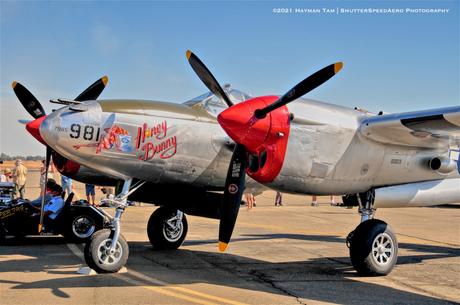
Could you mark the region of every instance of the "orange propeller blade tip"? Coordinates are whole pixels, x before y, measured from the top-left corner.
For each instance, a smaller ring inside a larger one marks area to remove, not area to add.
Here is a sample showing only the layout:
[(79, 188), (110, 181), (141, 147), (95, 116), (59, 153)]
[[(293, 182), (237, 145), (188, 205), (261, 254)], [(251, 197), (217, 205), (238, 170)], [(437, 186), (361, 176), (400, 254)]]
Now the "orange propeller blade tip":
[(101, 78), (101, 79), (105, 87), (107, 85), (108, 81), (109, 80), (107, 75), (106, 75)]
[(188, 50), (187, 49), (186, 54), (187, 59), (188, 61), (192, 53), (190, 50)]
[(13, 81), (12, 84), (12, 88), (14, 89), (18, 83), (15, 81)]
[(343, 62), (338, 62), (334, 64), (334, 72), (335, 74), (339, 72), (343, 67)]
[(218, 248), (219, 246), (219, 251), (222, 252), (224, 252), (226, 249), (228, 245), (228, 243), (226, 243), (219, 241)]

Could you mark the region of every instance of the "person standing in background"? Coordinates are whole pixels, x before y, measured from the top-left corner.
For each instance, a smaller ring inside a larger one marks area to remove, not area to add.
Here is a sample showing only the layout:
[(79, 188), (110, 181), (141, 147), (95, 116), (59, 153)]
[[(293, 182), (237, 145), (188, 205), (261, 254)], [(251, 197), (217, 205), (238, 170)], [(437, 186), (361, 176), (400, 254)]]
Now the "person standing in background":
[(46, 175), (45, 168), (45, 160), (42, 160), (41, 162), (42, 164), (40, 168), (40, 189), (41, 191), (40, 196), (44, 196), (43, 195), (44, 190), (46, 194), (46, 190), (44, 188)]
[(275, 206), (283, 206), (282, 201), (282, 195), (281, 193), (277, 191), (276, 194), (275, 202)]
[[(314, 195), (312, 197), (312, 201), (311, 206), (316, 206), (314, 207), (318, 206), (317, 197), (318, 196)], [(332, 194), (330, 197), (331, 202), (330, 200), (330, 202), (331, 206), (335, 206), (336, 205), (334, 196)]]
[(95, 186), (92, 184), (85, 184), (86, 194), (87, 200), (89, 204), (95, 206)]
[(331, 203), (331, 206), (336, 206), (337, 205), (335, 201), (335, 199), (333, 195), (330, 196), (331, 201), (330, 205)]
[[(43, 186), (45, 183), (45, 160), (42, 160), (42, 165), (40, 168), (40, 186)], [(48, 167), (48, 179), (52, 179), (57, 180), (55, 179), (54, 178), (54, 174), (53, 176), (54, 171), (54, 167), (50, 164)]]
[(18, 159), (15, 164), (16, 166), (13, 172), (13, 181), (15, 185), (15, 196), (17, 196), (22, 199), (24, 199), (25, 192), (25, 188), (28, 170), (27, 169), (23, 164), (22, 160)]
[(54, 162), (50, 162), (49, 166), (48, 179), (51, 178), (55, 180), (56, 181), (60, 181), (61, 179), (61, 175), (58, 169), (55, 167)]
[(316, 207), (318, 206), (317, 197), (318, 196), (314, 195), (312, 197), (312, 201), (311, 206)]
[(245, 196), (247, 204), (247, 209), (249, 210), (256, 206), (256, 202), (255, 197), (252, 193), (246, 193)]
[(64, 194), (68, 196), (71, 192), (72, 193), (73, 188), (72, 183), (72, 179), (63, 175), (61, 175), (61, 184)]
[(0, 174), (0, 181), (1, 183), (8, 182), (7, 180), (7, 176), (5, 174), (6, 170), (3, 170), (2, 174)]
[(13, 182), (12, 176), (12, 172), (9, 168), (5, 168), (3, 172), (4, 172), (4, 175), (6, 179), (5, 183), (6, 182)]
[[(41, 160), (42, 164), (40, 170), (40, 187), (42, 193), (44, 189), (46, 171), (45, 164), (46, 161), (45, 160)], [(50, 164), (49, 166), (48, 171), (48, 179), (52, 179), (55, 180), (53, 174), (53, 168)]]

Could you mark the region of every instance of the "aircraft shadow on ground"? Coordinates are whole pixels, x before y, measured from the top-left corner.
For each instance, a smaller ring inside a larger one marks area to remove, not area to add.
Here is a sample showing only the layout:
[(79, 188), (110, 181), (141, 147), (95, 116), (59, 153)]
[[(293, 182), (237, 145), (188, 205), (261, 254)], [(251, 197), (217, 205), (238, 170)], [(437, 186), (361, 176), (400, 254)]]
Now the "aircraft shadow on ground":
[[(413, 252), (422, 253), (429, 253), (431, 254), (419, 255), (399, 256), (397, 264), (404, 264), (419, 263), (424, 260), (431, 259), (451, 257), (460, 257), (460, 248), (420, 244), (402, 243), (398, 243), (399, 249), (409, 250)], [(339, 243), (345, 245), (345, 239), (338, 236), (314, 235), (292, 234), (244, 234), (239, 237), (232, 239), (232, 242), (245, 241), (286, 239), (306, 241), (328, 242)], [(209, 240), (189, 240), (184, 242), (184, 245), (194, 246), (193, 245), (213, 244), (217, 244), (217, 239), (211, 239)], [(340, 261), (349, 264), (351, 264), (348, 257), (344, 257)]]
[[(0, 245), (0, 274), (6, 272), (46, 272), (53, 273), (52, 269), (73, 268), (82, 262), (73, 254), (63, 250), (62, 246), (65, 246), (66, 242), (65, 238), (58, 236), (48, 236), (46, 237), (28, 237), (17, 239), (8, 239)], [(23, 257), (19, 259), (4, 259), (13, 255)], [(76, 274), (73, 269), (69, 274)], [(0, 276), (0, 284), (4, 281)], [(62, 255), (63, 251), (66, 255)]]
[[(289, 295), (318, 301), (353, 305), (367, 304), (371, 298), (375, 304), (455, 304), (444, 300), (362, 281), (351, 267), (348, 257), (340, 257), (318, 258), (306, 261), (270, 262), (236, 255), (192, 250), (158, 251), (152, 250), (148, 242), (130, 242), (131, 255), (127, 265), (128, 269), (170, 284), (188, 284), (201, 283), (283, 295)], [(63, 251), (58, 239), (51, 241), (50, 250), (43, 250), (44, 240), (31, 242), (27, 247), (6, 246), (1, 248), (0, 257), (15, 254), (34, 257), (26, 260), (8, 261), (0, 261), (0, 272), (18, 272), (22, 271), (55, 273), (53, 269), (71, 268), (73, 275), (77, 266), (82, 263), (74, 254), (51, 257), (49, 251)], [(71, 297), (62, 289), (84, 287), (124, 287), (146, 285), (153, 286), (157, 285), (145, 279), (140, 279), (129, 273), (124, 274), (112, 274), (43, 280), (28, 283), (24, 282), (16, 282), (0, 279), (0, 283), (13, 284), (13, 289), (50, 289), (54, 295), (63, 298)], [(414, 264), (425, 260), (460, 256), (460, 249), (452, 247), (401, 243), (400, 248), (415, 251), (416, 255), (401, 256), (397, 264)], [(235, 238), (234, 242), (239, 240), (270, 239), (287, 238), (313, 241), (336, 242), (344, 243), (342, 238), (334, 236), (317, 236), (290, 234), (256, 234)], [(125, 281), (126, 277), (135, 279), (139, 285), (133, 284), (133, 281)], [(43, 249), (32, 256), (33, 249)], [(66, 274), (60, 270), (57, 274)]]
[[(345, 244), (345, 239), (337, 236), (317, 235), (292, 234), (287, 234), (281, 233), (279, 234), (244, 234), (240, 235), (241, 237), (232, 238), (232, 242), (245, 241), (267, 240), (276, 239), (288, 239), (308, 241), (334, 242)], [(186, 240), (183, 245), (190, 245), (213, 244), (217, 244), (217, 239), (210, 239), (206, 240)]]

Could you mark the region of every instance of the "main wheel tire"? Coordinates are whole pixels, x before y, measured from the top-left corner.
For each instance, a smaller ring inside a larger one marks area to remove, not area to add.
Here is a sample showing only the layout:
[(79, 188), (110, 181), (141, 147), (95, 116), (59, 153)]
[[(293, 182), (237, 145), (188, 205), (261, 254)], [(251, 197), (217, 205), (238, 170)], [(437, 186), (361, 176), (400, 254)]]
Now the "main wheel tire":
[(89, 241), (94, 233), (101, 228), (101, 225), (97, 223), (93, 217), (85, 214), (80, 214), (82, 215), (77, 215), (73, 216), (71, 221), (70, 226), (65, 234), (67, 238), (76, 243), (81, 243)]
[(397, 240), (390, 226), (381, 220), (371, 219), (360, 224), (354, 231), (350, 239), (350, 256), (352, 264), (360, 275), (368, 276), (370, 275), (377, 276), (386, 275), (390, 273), (396, 263), (398, 254), (398, 245)]
[(176, 210), (160, 207), (151, 214), (147, 226), (147, 232), (149, 240), (155, 250), (171, 250), (176, 249), (181, 246), (186, 236), (188, 229), (188, 222), (184, 213), (182, 217), (182, 221), (175, 226), (171, 226), (166, 222), (176, 214)]
[(111, 241), (112, 237), (111, 230), (106, 229), (95, 232), (89, 243), (85, 246), (84, 257), (87, 265), (98, 273), (114, 273), (119, 271), (126, 264), (129, 254), (129, 248), (125, 238), (120, 234), (114, 253), (108, 253), (111, 246)]

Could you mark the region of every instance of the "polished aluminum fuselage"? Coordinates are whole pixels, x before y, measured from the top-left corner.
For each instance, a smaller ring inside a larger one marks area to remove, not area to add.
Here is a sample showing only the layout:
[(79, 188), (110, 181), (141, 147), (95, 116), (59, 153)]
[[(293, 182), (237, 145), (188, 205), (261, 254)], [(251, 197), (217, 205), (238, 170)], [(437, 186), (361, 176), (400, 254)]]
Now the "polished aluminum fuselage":
[[(68, 158), (99, 172), (121, 179), (132, 177), (155, 183), (165, 183), (192, 184), (200, 188), (218, 190), (223, 188), (233, 147), (233, 143), (217, 122), (215, 117), (198, 104), (193, 106), (163, 102), (132, 100), (99, 100), (60, 109), (49, 115), (44, 121), (39, 131), (48, 144), (59, 153)], [(426, 162), (430, 157), (447, 155), (447, 149), (417, 149), (406, 146), (384, 145), (363, 137), (359, 131), (361, 123), (369, 114), (339, 106), (308, 100), (299, 100), (289, 104), (289, 110), (296, 115), (292, 122), (287, 151), (281, 173), (268, 186), (284, 192), (311, 194), (344, 194), (362, 192), (374, 187), (458, 176), (458, 172), (447, 176), (428, 169)], [(104, 147), (101, 138), (109, 140)], [(249, 186), (256, 186), (252, 181)]]

